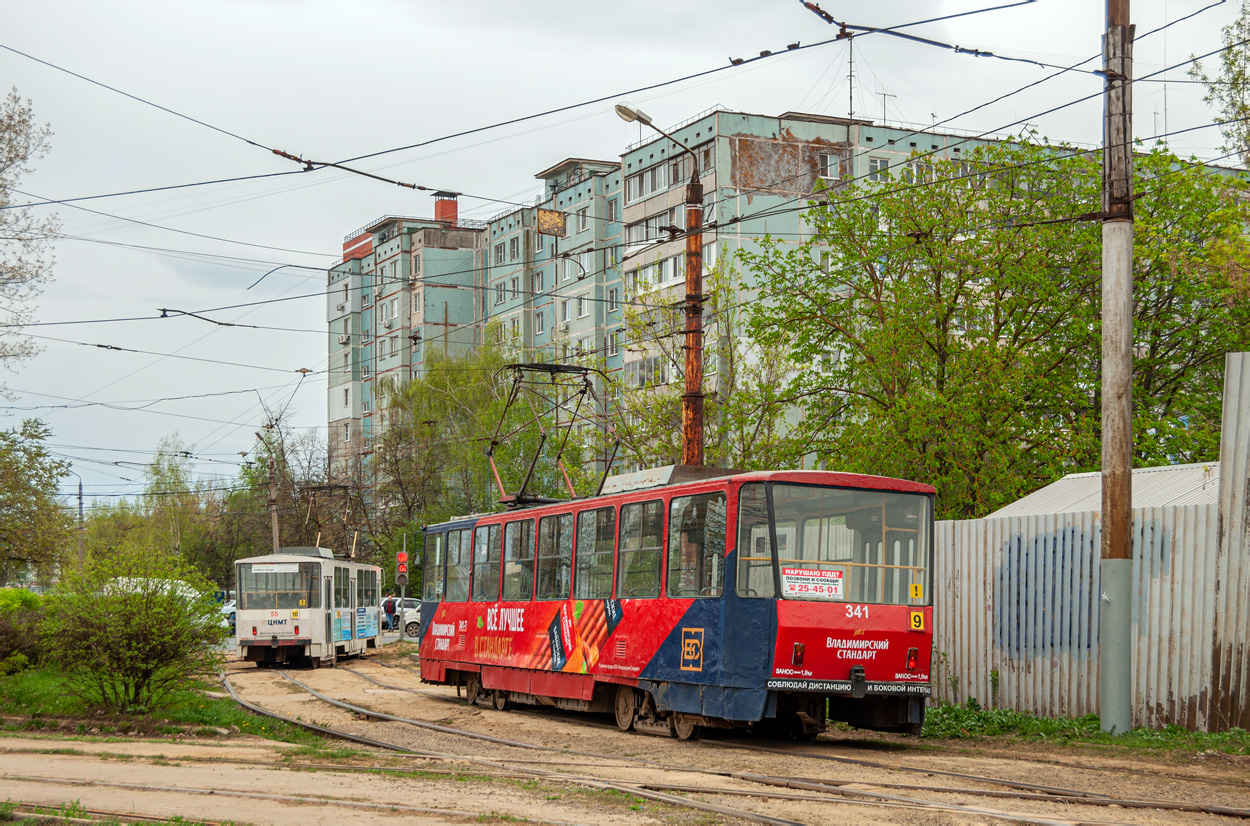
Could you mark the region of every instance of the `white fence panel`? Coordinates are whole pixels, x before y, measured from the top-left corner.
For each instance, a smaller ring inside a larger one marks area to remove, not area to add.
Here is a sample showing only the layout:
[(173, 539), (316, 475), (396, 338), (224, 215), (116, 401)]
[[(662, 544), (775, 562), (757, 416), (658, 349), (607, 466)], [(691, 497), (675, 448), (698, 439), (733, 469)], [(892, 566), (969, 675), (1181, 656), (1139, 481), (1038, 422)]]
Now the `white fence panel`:
[[(1098, 710), (1098, 620), (1100, 520), (1095, 512), (938, 522), (935, 547), (934, 697), (945, 702), (963, 702), (974, 696), (982, 705), (1023, 709), (1042, 715), (1082, 716)], [(1250, 683), (1245, 645), (1250, 633), (1250, 564), (1242, 553), (1220, 554), (1218, 504), (1134, 509), (1133, 726), (1178, 725), (1193, 729), (1218, 730), (1247, 723), (1246, 691)]]

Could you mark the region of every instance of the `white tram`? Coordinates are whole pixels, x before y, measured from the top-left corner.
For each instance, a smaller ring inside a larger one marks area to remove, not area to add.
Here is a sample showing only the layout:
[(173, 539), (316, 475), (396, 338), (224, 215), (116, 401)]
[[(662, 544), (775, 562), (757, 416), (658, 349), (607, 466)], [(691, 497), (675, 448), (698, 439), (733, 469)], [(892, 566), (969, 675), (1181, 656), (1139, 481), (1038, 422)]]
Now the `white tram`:
[(241, 658), (261, 664), (309, 661), (315, 667), (343, 656), (357, 656), (378, 645), (381, 568), (376, 566), (337, 560), (328, 548), (291, 547), (274, 554), (236, 561), (237, 610), (235, 622), (237, 650)]

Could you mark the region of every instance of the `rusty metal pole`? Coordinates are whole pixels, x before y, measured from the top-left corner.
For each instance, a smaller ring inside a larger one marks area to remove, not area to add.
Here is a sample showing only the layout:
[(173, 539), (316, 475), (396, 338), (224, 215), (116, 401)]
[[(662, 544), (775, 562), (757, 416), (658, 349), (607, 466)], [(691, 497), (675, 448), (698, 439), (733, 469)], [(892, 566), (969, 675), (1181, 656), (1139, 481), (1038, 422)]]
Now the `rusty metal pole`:
[(1124, 733), (1131, 729), (1132, 634), (1131, 629), (1132, 583), (1132, 532), (1131, 487), (1132, 447), (1132, 275), (1133, 271), (1132, 136), (1131, 80), (1133, 27), (1129, 23), (1129, 0), (1106, 0), (1107, 28), (1104, 44), (1105, 92), (1103, 169), (1102, 278), (1102, 439), (1101, 457), (1102, 505), (1099, 632), (1100, 723), (1103, 731)]
[(703, 188), (701, 183), (698, 156), (693, 150), (653, 123), (651, 118), (631, 104), (621, 103), (615, 106), (616, 114), (626, 121), (643, 123), (670, 140), (691, 157), (691, 176), (685, 192), (686, 223), (685, 274), (686, 295), (684, 303), (685, 325), (684, 363), (685, 377), (682, 411), (682, 465), (702, 466), (704, 461), (703, 371), (702, 318), (704, 298), (702, 288), (702, 258)]
[(682, 464), (692, 466), (702, 466), (704, 462), (704, 445), (703, 342), (702, 319), (703, 310), (702, 261), (703, 188), (699, 176), (696, 156), (691, 178), (687, 186), (685, 198), (686, 219), (685, 280), (685, 388), (682, 412)]

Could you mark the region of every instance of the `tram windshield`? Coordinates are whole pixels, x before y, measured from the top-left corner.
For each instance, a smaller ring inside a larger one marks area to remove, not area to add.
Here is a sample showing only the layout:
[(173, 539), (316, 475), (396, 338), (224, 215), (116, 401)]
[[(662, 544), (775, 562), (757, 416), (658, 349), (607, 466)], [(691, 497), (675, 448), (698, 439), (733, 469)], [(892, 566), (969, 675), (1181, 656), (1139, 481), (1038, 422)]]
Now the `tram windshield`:
[(320, 608), (318, 580), (320, 565), (315, 562), (238, 563), (238, 605), (240, 610)]
[(744, 485), (740, 491), (738, 593), (744, 596), (773, 596), (779, 586), (781, 598), (910, 605), (927, 605), (931, 540), (930, 498), (919, 494), (832, 488), (778, 483), (772, 485), (772, 515), (777, 547), (773, 549), (764, 485)]

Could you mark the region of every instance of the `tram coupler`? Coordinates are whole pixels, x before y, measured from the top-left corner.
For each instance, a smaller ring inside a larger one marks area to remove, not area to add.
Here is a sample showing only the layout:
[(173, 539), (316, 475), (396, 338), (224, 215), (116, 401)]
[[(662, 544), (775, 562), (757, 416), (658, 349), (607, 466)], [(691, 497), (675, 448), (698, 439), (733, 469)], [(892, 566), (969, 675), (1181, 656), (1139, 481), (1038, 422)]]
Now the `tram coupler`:
[(850, 679), (852, 697), (856, 699), (863, 699), (867, 694), (867, 682), (865, 668), (861, 665), (853, 665), (850, 670), (849, 681)]

